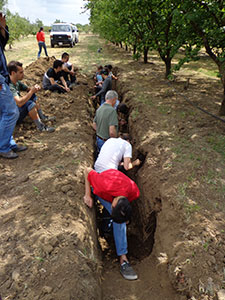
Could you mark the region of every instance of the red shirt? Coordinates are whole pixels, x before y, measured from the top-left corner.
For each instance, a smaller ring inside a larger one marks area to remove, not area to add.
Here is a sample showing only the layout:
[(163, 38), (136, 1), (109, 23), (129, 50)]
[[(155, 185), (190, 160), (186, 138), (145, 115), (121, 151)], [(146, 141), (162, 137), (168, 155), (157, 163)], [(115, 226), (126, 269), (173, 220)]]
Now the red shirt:
[(93, 188), (93, 193), (105, 200), (112, 203), (114, 197), (123, 196), (127, 197), (130, 202), (138, 198), (140, 194), (139, 190), (135, 182), (121, 172), (114, 169), (110, 169), (99, 173), (93, 170), (88, 174), (88, 180)]
[(39, 31), (41, 32), (37, 32), (36, 37), (38, 42), (41, 42), (39, 41), (44, 42), (45, 42), (45, 35), (43, 31)]

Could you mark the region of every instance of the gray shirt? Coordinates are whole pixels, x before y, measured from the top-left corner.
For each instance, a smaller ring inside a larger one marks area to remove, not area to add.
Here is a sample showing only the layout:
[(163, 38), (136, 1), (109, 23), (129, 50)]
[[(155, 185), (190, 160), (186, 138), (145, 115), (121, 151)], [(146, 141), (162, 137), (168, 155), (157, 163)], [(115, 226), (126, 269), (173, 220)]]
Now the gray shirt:
[(102, 99), (104, 97), (105, 100), (105, 96), (107, 92), (108, 91), (112, 89), (112, 77), (110, 76), (108, 76), (104, 81), (102, 85), (102, 87), (100, 91), (94, 96), (98, 97), (96, 96), (101, 96)]
[(96, 132), (97, 136), (98, 136), (103, 139), (107, 139), (110, 138), (109, 131), (109, 127), (114, 125), (118, 133), (118, 119), (116, 111), (110, 104), (106, 103), (105, 103), (99, 107), (96, 112), (96, 114), (94, 120), (97, 126)]

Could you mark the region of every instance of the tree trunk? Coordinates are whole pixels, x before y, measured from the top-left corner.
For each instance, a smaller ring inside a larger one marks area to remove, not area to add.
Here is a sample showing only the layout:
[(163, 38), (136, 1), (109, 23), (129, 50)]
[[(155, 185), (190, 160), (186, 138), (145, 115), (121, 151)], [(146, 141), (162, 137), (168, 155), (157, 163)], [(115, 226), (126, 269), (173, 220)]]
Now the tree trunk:
[(127, 52), (128, 50), (128, 46), (126, 44), (125, 49)]
[(223, 87), (223, 99), (220, 107), (219, 114), (221, 116), (225, 116), (225, 64), (224, 62), (220, 64), (219, 67), (219, 71), (221, 76), (221, 80)]
[(137, 47), (136, 45), (133, 45), (133, 55), (137, 54), (136, 53)]
[(120, 42), (120, 47), (123, 48), (122, 42)]
[(116, 46), (119, 46), (119, 43), (116, 43)]
[(171, 73), (171, 59), (170, 58), (166, 58), (165, 61), (166, 67), (166, 71), (165, 78), (169, 78), (168, 77)]
[(144, 63), (147, 63), (148, 61), (148, 55), (149, 47), (144, 47)]

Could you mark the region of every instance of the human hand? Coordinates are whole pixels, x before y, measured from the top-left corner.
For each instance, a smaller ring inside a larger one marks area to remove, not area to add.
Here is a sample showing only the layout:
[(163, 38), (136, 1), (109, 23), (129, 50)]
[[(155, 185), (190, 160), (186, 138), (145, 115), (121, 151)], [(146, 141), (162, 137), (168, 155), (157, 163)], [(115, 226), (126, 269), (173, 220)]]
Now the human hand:
[(84, 199), (84, 203), (90, 208), (94, 207), (93, 206), (93, 200), (90, 196), (86, 196), (86, 194), (83, 199)]
[(90, 98), (94, 100), (96, 97), (95, 95)]
[(133, 163), (133, 166), (139, 166), (141, 164), (141, 160), (140, 159), (136, 159)]
[(67, 87), (64, 89), (68, 92), (70, 92), (70, 89)]
[(30, 90), (33, 94), (37, 92), (39, 89), (38, 90), (38, 85), (34, 85), (36, 86), (33, 86)]
[(36, 83), (35, 87), (37, 90), (37, 91), (41, 90), (41, 87), (37, 84)]
[(6, 26), (6, 21), (5, 17), (1, 11), (0, 13), (0, 23), (3, 28), (7, 27)]

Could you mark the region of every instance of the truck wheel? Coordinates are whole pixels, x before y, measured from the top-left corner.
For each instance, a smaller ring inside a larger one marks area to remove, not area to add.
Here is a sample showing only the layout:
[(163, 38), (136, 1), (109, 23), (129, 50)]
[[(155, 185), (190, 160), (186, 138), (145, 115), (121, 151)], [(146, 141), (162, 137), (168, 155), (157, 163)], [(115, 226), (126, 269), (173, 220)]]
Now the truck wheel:
[(71, 42), (70, 45), (71, 48), (73, 48), (73, 42)]
[(51, 48), (54, 48), (54, 44), (52, 42), (51, 44)]

